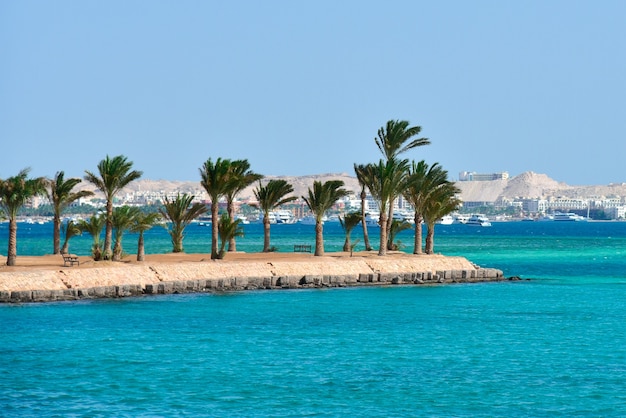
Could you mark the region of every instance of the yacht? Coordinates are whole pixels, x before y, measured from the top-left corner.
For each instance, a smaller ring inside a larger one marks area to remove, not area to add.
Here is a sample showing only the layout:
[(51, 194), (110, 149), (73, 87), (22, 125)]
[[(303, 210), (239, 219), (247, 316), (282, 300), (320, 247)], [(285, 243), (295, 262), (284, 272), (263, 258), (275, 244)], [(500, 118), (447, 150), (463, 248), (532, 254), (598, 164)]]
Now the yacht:
[(573, 213), (564, 213), (556, 212), (558, 213), (554, 213), (554, 217), (553, 220), (556, 221), (585, 221), (588, 219), (580, 215)]
[(299, 219), (297, 222), (303, 225), (315, 225), (316, 223), (316, 219), (313, 215), (309, 215)]
[(445, 215), (437, 221), (438, 224), (445, 225), (449, 225), (453, 224), (455, 220), (453, 216), (451, 215)]
[(296, 220), (291, 212), (287, 210), (279, 210), (274, 212), (275, 222), (275, 223), (280, 224), (292, 224), (296, 222)]
[(236, 220), (239, 220), (241, 224), (250, 224), (250, 222), (246, 216), (242, 214), (238, 214), (240, 215), (236, 215)]
[(476, 226), (487, 227), (491, 226), (491, 223), (486, 216), (478, 214), (477, 214), (470, 216), (466, 223), (466, 225)]
[(365, 221), (367, 226), (370, 227), (379, 227), (379, 218), (380, 214), (377, 212), (371, 212), (366, 214)]

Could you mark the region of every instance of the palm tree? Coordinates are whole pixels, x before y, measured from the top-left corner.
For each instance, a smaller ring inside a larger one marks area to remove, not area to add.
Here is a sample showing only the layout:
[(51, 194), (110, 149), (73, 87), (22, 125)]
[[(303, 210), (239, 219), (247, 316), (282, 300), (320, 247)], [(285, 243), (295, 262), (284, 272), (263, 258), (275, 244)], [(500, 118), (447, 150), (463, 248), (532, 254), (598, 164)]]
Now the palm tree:
[(60, 171), (55, 174), (53, 179), (49, 180), (47, 194), (53, 208), (54, 215), (53, 224), (54, 222), (53, 237), (53, 254), (58, 254), (60, 251), (60, 240), (61, 216), (65, 209), (72, 203), (83, 197), (91, 196), (95, 193), (86, 190), (74, 192), (73, 188), (83, 180), (76, 178), (64, 179), (64, 171)]
[(407, 181), (403, 193), (404, 198), (415, 208), (414, 222), (415, 228), (413, 254), (422, 254), (422, 229), (423, 213), (426, 205), (430, 200), (430, 195), (442, 185), (448, 182), (447, 177), (448, 173), (437, 162), (430, 166), (423, 160), (417, 163), (414, 160), (409, 170)]
[(122, 206), (114, 209), (112, 219), (112, 223), (115, 230), (115, 241), (113, 249), (113, 254), (112, 261), (121, 261), (123, 252), (122, 243), (123, 234), (133, 226), (135, 222), (135, 218), (140, 215), (140, 210), (138, 207)]
[(308, 196), (302, 196), (309, 208), (313, 213), (316, 219), (315, 232), (316, 232), (315, 251), (314, 256), (324, 256), (323, 227), (323, 223), (322, 219), (326, 211), (330, 209), (339, 199), (348, 195), (350, 193), (346, 190), (341, 188), (345, 183), (340, 180), (331, 180), (324, 183), (314, 180), (313, 189), (308, 188)]
[(271, 179), (264, 187), (260, 181), (254, 192), (254, 194), (258, 202), (258, 207), (264, 214), (263, 222), (264, 228), (264, 241), (263, 252), (270, 252), (270, 225), (269, 212), (282, 205), (290, 202), (296, 200), (295, 196), (284, 197), (289, 194), (293, 193), (294, 189), (287, 181), (279, 179)]
[[(243, 160), (235, 160), (231, 162), (230, 169), (231, 172), (228, 186), (228, 190), (226, 193), (227, 209), (228, 215), (231, 219), (235, 219), (235, 214), (234, 199), (238, 194), (253, 183), (263, 178), (262, 174), (257, 174), (250, 170), (250, 163), (245, 159)], [(229, 239), (228, 246), (228, 251), (232, 252), (236, 251), (236, 245), (235, 236), (233, 236)]]
[(66, 224), (62, 225), (61, 229), (62, 229), (65, 237), (63, 245), (59, 252), (62, 254), (69, 254), (69, 241), (72, 237), (83, 234), (79, 225), (72, 220), (69, 220)]
[(218, 228), (220, 239), (219, 259), (224, 258), (226, 244), (234, 237), (240, 237), (244, 235), (243, 231), (243, 227), (241, 225), (241, 220), (237, 219), (233, 219), (228, 216), (225, 212), (220, 218)]
[(17, 216), (19, 211), (29, 200), (38, 195), (45, 194), (46, 179), (42, 177), (34, 178), (28, 178), (29, 168), (20, 171), (16, 176), (10, 177), (4, 180), (0, 179), (0, 214), (9, 220), (9, 234), (8, 245), (7, 266), (14, 266), (17, 258)]
[(208, 211), (207, 206), (199, 202), (193, 203), (194, 195), (182, 195), (178, 194), (174, 200), (169, 200), (166, 196), (164, 205), (159, 211), (161, 215), (172, 224), (168, 230), (171, 237), (173, 248), (172, 252), (177, 253), (184, 251), (183, 245), (184, 233), (186, 227), (195, 219), (204, 214)]
[(81, 220), (77, 223), (81, 231), (89, 233), (92, 237), (93, 241), (92, 248), (92, 256), (95, 261), (100, 261), (102, 258), (102, 249), (100, 243), (100, 237), (101, 233), (106, 221), (106, 214), (95, 214), (88, 219), (90, 220)]
[(363, 164), (354, 164), (354, 168), (357, 179), (361, 188), (360, 198), (361, 200), (361, 222), (363, 231), (364, 243), (366, 252), (373, 250), (370, 244), (368, 231), (366, 219), (366, 212), (365, 208), (367, 195), (365, 191), (366, 187), (369, 182), (369, 177), (368, 166)]
[[(423, 138), (411, 139), (421, 133), (421, 127), (417, 126), (409, 127), (409, 121), (389, 120), (386, 125), (378, 130), (378, 136), (375, 140), (376, 145), (387, 160), (395, 159), (401, 154), (413, 148), (430, 144), (429, 138)], [(408, 144), (404, 144), (410, 140)]]
[(212, 224), (211, 259), (217, 259), (219, 255), (218, 252), (218, 245), (219, 199), (227, 194), (229, 190), (229, 184), (231, 173), (230, 167), (231, 165), (231, 160), (218, 158), (214, 164), (210, 158), (200, 167), (201, 184), (209, 195), (211, 202)]
[(392, 203), (394, 197), (403, 184), (408, 164), (407, 160), (398, 161), (394, 159), (386, 161), (381, 159), (377, 165), (371, 164), (366, 168), (371, 174), (368, 179), (368, 187), (373, 198), (377, 201), (380, 212), (379, 220), (380, 232), (379, 256), (384, 256), (387, 254), (388, 242), (388, 208)]
[(347, 214), (343, 218), (339, 216), (339, 221), (345, 233), (345, 239), (343, 247), (343, 251), (346, 252), (351, 251), (351, 233), (354, 228), (362, 221), (362, 214), (358, 212), (352, 212)]
[[(420, 138), (412, 139), (421, 132), (421, 126), (416, 126), (410, 127), (408, 121), (393, 120), (389, 120), (386, 125), (378, 130), (378, 135), (375, 139), (375, 143), (388, 162), (393, 161), (402, 162), (398, 158), (399, 155), (411, 149), (430, 144), (429, 138)], [(388, 210), (388, 219), (393, 219), (393, 202), (402, 192), (402, 184), (398, 184), (399, 189), (394, 191), (390, 197), (391, 201)], [(387, 233), (390, 233), (391, 222), (387, 227)], [(388, 247), (392, 244), (388, 242)]]
[(159, 223), (161, 219), (161, 213), (152, 212), (148, 213), (142, 212), (135, 217), (130, 229), (133, 233), (134, 232), (138, 233), (138, 240), (137, 261), (144, 261), (145, 255), (144, 232), (150, 229)]
[(98, 175), (89, 171), (85, 171), (84, 179), (92, 184), (105, 195), (106, 203), (106, 226), (104, 246), (104, 259), (111, 259), (112, 254), (111, 247), (113, 224), (112, 226), (113, 205), (113, 201), (116, 194), (131, 182), (140, 178), (143, 173), (140, 171), (132, 170), (133, 163), (127, 160), (127, 157), (121, 155), (111, 158), (107, 155), (98, 165)]
[(387, 247), (391, 250), (396, 251), (400, 249), (400, 244), (395, 242), (395, 239), (398, 234), (403, 231), (411, 228), (411, 224), (407, 221), (403, 219), (402, 220), (398, 219), (394, 219), (390, 222), (391, 226), (390, 231), (388, 238), (388, 242), (391, 244)]
[(457, 209), (462, 202), (456, 197), (460, 191), (452, 182), (447, 182), (439, 187), (430, 195), (429, 200), (424, 209), (424, 219), (427, 226), (427, 233), (425, 249), (426, 254), (433, 254), (434, 250), (434, 229), (436, 221), (442, 217), (451, 213)]

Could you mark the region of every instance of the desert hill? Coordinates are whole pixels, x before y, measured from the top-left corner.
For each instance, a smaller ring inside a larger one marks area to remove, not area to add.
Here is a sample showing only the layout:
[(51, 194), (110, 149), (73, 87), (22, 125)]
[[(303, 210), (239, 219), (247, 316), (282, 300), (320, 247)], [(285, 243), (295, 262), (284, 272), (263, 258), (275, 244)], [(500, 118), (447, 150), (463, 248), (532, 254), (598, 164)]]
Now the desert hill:
[[(626, 198), (626, 183), (591, 186), (571, 186), (553, 179), (544, 174), (526, 172), (508, 179), (488, 181), (470, 181), (456, 182), (457, 187), (461, 188), (461, 196), (464, 201), (494, 202), (500, 199), (563, 197), (577, 199), (587, 199), (599, 197), (617, 197)], [(202, 197), (205, 193), (199, 181), (180, 181), (141, 179), (130, 184), (122, 193), (187, 193)], [(360, 191), (360, 187), (355, 176), (344, 173), (329, 173), (323, 174), (300, 176), (266, 176), (264, 181), (272, 179), (283, 179), (293, 185), (295, 196), (304, 196), (315, 181), (344, 180), (345, 188), (352, 191), (357, 195)], [(253, 192), (256, 184), (245, 189), (240, 195), (241, 199), (253, 198)], [(79, 185), (81, 189), (94, 189), (90, 184), (83, 182)]]

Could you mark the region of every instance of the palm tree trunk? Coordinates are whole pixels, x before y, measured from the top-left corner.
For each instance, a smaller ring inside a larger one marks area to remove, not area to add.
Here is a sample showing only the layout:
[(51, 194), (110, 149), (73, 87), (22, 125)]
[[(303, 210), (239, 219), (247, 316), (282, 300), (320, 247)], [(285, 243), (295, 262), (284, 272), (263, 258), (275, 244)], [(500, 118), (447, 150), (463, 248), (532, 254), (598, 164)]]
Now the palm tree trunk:
[(365, 192), (362, 192), (360, 198), (361, 196), (361, 220), (363, 232), (364, 242), (366, 252), (367, 251), (371, 251), (371, 247), (369, 239), (368, 230), (366, 222), (365, 203), (366, 196)]
[(263, 252), (269, 252), (270, 250), (270, 221), (267, 213), (266, 215), (265, 213), (263, 221), (264, 231), (264, 241)]
[(392, 239), (388, 239), (390, 238), (394, 238), (391, 236), (391, 227), (393, 220), (393, 212), (394, 214), (393, 206), (393, 200), (391, 200), (390, 203), (389, 210), (389, 214), (387, 220), (386, 234), (388, 238), (387, 241), (387, 249), (389, 250), (393, 250), (393, 244)]
[(343, 252), (349, 252), (350, 250), (351, 244), (350, 233), (346, 233), (345, 241), (343, 247)]
[(144, 241), (144, 237), (143, 230), (139, 232), (138, 242), (137, 261), (144, 261), (145, 256)]
[(427, 228), (427, 232), (425, 250), (426, 254), (433, 254), (434, 248), (434, 223), (432, 224), (428, 221)]
[(59, 216), (55, 215), (54, 217), (53, 224), (53, 254), (59, 254), (60, 250), (60, 235), (61, 221)]
[(380, 223), (380, 240), (379, 251), (378, 256), (386, 256), (387, 254), (387, 215), (385, 211), (381, 211), (380, 214), (379, 225)]
[(67, 254), (69, 249), (69, 239), (66, 238), (62, 247), (60, 251), (63, 254)]
[(172, 240), (173, 248), (172, 252), (174, 253), (178, 253), (183, 252), (183, 237), (182, 228), (178, 225), (174, 225), (170, 233)]
[(116, 239), (113, 250), (112, 259), (112, 261), (121, 261), (122, 251), (123, 251), (121, 243), (121, 236), (117, 236)]
[(217, 201), (213, 201), (211, 206), (212, 216), (212, 228), (211, 251), (211, 259), (218, 259), (219, 254), (218, 253), (218, 236), (219, 232), (218, 228), (219, 220), (218, 215), (219, 205)]
[(323, 225), (321, 220), (317, 220), (316, 223), (315, 230), (316, 234), (315, 245), (315, 251), (314, 255), (317, 256), (323, 256), (324, 254), (323, 230)]
[(107, 201), (107, 213), (105, 235), (104, 249), (103, 260), (110, 260), (112, 257), (111, 245), (112, 243), (112, 232), (113, 228), (112, 221), (113, 206), (112, 201)]
[(422, 254), (422, 217), (416, 213), (414, 218), (415, 224), (414, 250), (412, 254)]
[(17, 222), (13, 217), (9, 222), (9, 234), (8, 247), (7, 266), (13, 266), (16, 264), (17, 252), (16, 248), (17, 240)]
[[(236, 252), (236, 241), (234, 236), (229, 239), (228, 246), (228, 252)], [(228, 211), (229, 217), (233, 222), (235, 218), (234, 204), (233, 206), (232, 202), (228, 202)]]

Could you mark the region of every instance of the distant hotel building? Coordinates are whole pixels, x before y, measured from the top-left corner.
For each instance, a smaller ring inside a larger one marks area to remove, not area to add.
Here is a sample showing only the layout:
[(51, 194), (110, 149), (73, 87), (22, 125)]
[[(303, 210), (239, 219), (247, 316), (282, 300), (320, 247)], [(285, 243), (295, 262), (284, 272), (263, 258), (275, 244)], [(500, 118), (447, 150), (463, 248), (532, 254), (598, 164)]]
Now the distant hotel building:
[(508, 172), (493, 173), (487, 174), (479, 174), (472, 172), (465, 171), (459, 173), (459, 181), (484, 181), (501, 180), (505, 180), (509, 178)]

